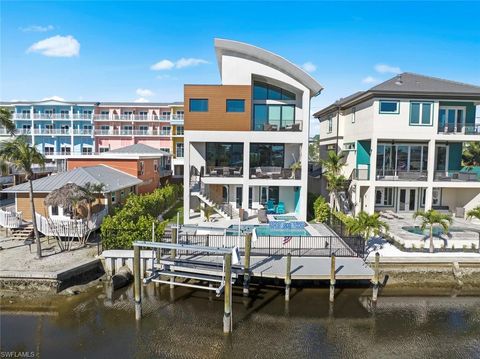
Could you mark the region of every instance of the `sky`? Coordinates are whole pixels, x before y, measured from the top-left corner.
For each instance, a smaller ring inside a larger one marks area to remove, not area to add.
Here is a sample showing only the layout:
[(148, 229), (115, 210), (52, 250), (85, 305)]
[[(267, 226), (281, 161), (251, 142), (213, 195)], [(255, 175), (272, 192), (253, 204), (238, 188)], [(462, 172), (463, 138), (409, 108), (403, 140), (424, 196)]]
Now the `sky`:
[[(0, 8), (0, 99), (4, 101), (19, 100), (36, 100), (55, 97), (73, 101), (147, 101), (154, 102), (183, 101), (183, 84), (215, 84), (220, 82), (213, 44), (215, 36), (249, 43), (276, 53), (305, 69), (324, 86), (324, 91), (312, 101), (312, 113), (358, 90), (365, 90), (404, 71), (412, 72), (480, 85), (480, 2), (286, 2), (252, 2), (182, 2), (75, 1), (30, 2), (1, 0)], [(314, 120), (311, 134), (315, 134), (316, 122)]]

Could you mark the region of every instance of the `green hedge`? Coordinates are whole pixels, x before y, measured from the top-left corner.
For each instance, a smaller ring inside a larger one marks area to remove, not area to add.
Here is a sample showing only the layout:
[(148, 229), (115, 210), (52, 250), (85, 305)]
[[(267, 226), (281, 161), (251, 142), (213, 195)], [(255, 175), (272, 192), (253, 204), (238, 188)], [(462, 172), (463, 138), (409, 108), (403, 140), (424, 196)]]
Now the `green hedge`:
[(315, 221), (323, 223), (327, 221), (329, 217), (330, 213), (330, 209), (329, 205), (326, 201), (322, 196), (319, 196), (315, 201), (313, 205), (314, 211)]
[(168, 185), (149, 194), (141, 195), (130, 195), (127, 199), (125, 205), (121, 208), (117, 208), (112, 215), (107, 216), (102, 223), (100, 230), (103, 243), (105, 249), (132, 249), (132, 242), (139, 240), (151, 240), (152, 236), (152, 223), (155, 223), (155, 236), (158, 241), (163, 236), (164, 230), (168, 220), (160, 221), (157, 219), (160, 214), (170, 207), (182, 196), (183, 192), (182, 186), (178, 185)]

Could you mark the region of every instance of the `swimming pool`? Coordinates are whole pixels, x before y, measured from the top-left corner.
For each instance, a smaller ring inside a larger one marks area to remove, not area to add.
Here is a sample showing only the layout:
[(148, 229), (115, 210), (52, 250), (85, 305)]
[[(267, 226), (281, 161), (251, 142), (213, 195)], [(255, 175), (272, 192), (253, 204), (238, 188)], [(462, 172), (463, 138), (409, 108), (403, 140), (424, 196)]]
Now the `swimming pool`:
[[(307, 230), (303, 228), (287, 229), (276, 229), (272, 228), (268, 225), (241, 225), (240, 230), (241, 234), (251, 233), (254, 227), (256, 231), (257, 236), (312, 236)], [(238, 235), (238, 225), (230, 225), (226, 231), (226, 235)]]
[[(410, 233), (411, 233), (419, 235), (429, 235), (429, 230), (427, 229), (424, 231), (422, 231), (420, 226), (406, 226), (402, 227), (402, 229)], [(442, 234), (445, 235), (441, 227), (434, 227), (433, 230), (433, 236), (438, 237), (440, 237)], [(460, 228), (456, 227), (450, 227), (448, 231), (449, 232), (464, 232), (464, 230)]]
[(294, 221), (298, 219), (294, 216), (284, 215), (275, 215), (273, 216), (275, 220)]

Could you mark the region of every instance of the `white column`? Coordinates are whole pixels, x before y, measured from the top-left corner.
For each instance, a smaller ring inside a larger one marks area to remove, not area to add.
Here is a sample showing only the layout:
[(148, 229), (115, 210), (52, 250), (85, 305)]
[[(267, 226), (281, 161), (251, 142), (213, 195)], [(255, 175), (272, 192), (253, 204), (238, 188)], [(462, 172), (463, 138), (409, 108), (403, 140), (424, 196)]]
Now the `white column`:
[(190, 143), (187, 137), (185, 137), (184, 142), (184, 174), (183, 178), (184, 184), (184, 194), (183, 198), (184, 206), (184, 223), (190, 223)]
[(376, 170), (377, 150), (377, 138), (373, 137), (371, 140), (370, 161), (369, 175), (371, 186), (369, 187), (372, 187), (373, 183), (374, 180), (375, 182), (376, 176)]
[(359, 184), (355, 184), (355, 191), (354, 206), (355, 206), (354, 210), (354, 214), (357, 215), (360, 211), (364, 210), (361, 207), (361, 195), (360, 197), (361, 191), (361, 187)]
[(34, 118), (34, 108), (32, 105), (30, 110), (31, 122), (31, 136), (32, 146), (36, 145), (35, 144), (34, 131), (34, 123), (35, 125)]
[(428, 184), (433, 183), (435, 166), (435, 140), (433, 139), (428, 142), (428, 155), (427, 170), (428, 172), (427, 177), (427, 181), (430, 183)]
[(370, 185), (366, 192), (366, 197), (364, 203), (365, 203), (365, 207), (363, 210), (369, 214), (373, 214), (374, 213), (375, 205), (375, 187), (374, 185)]
[[(425, 211), (432, 209), (433, 190), (433, 187), (429, 185), (426, 189), (425, 198)], [(421, 190), (423, 190), (422, 188)]]
[(73, 111), (73, 106), (71, 106), (70, 109), (70, 116), (71, 124), (70, 128), (71, 146), (71, 153), (73, 154), (75, 150), (74, 139), (73, 132), (74, 132)]
[(248, 199), (249, 201), (248, 190), (249, 186), (248, 185), (250, 173), (250, 143), (249, 141), (245, 141), (243, 145), (243, 169), (242, 167), (243, 175), (242, 204), (242, 208), (247, 211), (248, 211)]

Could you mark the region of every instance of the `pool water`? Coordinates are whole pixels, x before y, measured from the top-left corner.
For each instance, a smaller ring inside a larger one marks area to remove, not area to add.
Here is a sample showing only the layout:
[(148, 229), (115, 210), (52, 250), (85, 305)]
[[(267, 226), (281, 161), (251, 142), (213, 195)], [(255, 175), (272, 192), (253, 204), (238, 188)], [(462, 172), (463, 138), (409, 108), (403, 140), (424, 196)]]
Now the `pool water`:
[[(241, 225), (240, 230), (241, 234), (251, 233), (254, 227), (256, 231), (257, 236), (312, 236), (306, 229), (301, 229), (297, 228), (293, 229), (274, 229), (267, 225)], [(238, 225), (232, 225), (227, 228), (226, 235), (238, 235)]]
[[(424, 231), (422, 231), (420, 226), (404, 226), (406, 227), (402, 227), (402, 229), (407, 231), (408, 232), (420, 235), (429, 235), (429, 230), (427, 229)], [(434, 227), (433, 230), (433, 236), (438, 237), (445, 234), (444, 233), (441, 227)], [(460, 228), (454, 227), (450, 227), (448, 231), (449, 232), (464, 232), (464, 230)]]
[(298, 219), (294, 216), (290, 216), (286, 215), (287, 216), (274, 215), (276, 216), (273, 216), (275, 220), (293, 221), (297, 220)]

